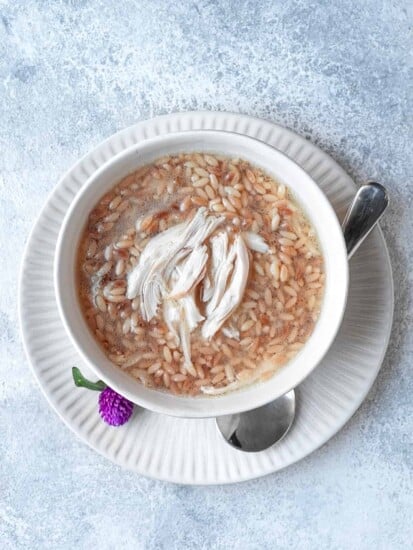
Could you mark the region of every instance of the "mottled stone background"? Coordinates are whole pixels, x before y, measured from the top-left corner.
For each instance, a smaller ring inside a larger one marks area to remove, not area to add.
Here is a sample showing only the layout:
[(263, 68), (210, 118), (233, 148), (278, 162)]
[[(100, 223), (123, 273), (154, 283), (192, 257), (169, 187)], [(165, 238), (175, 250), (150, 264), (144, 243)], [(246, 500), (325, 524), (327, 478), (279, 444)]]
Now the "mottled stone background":
[[(412, 194), (412, 3), (408, 0), (217, 1), (115, 0), (0, 0), (0, 236), (1, 240), (0, 299), (0, 548), (111, 549), (120, 546), (142, 549), (373, 549), (390, 550), (412, 548), (413, 527), (412, 466), (412, 369), (413, 351), (411, 298), (413, 225)], [(211, 109), (237, 111), (272, 119), (304, 135), (330, 153), (359, 182), (375, 177), (389, 187), (393, 204), (383, 223), (392, 258), (397, 292), (395, 320), (391, 345), (378, 380), (361, 409), (335, 438), (307, 459), (273, 476), (235, 486), (208, 488), (181, 487), (150, 480), (120, 470), (78, 441), (48, 406), (31, 376), (21, 345), (16, 312), (16, 287), (20, 260), (30, 227), (58, 177), (81, 155), (115, 131), (152, 115), (190, 109)]]

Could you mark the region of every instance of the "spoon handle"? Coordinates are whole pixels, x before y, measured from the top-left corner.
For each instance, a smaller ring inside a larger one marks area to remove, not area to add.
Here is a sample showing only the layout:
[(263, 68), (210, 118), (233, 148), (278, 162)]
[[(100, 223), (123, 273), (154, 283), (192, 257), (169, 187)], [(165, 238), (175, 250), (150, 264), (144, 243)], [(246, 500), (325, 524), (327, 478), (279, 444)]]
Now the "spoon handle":
[(359, 189), (351, 205), (348, 210), (343, 223), (343, 231), (348, 255), (348, 259), (350, 259), (378, 221), (384, 212), (388, 205), (388, 197), (386, 189), (380, 184), (375, 182), (368, 182)]

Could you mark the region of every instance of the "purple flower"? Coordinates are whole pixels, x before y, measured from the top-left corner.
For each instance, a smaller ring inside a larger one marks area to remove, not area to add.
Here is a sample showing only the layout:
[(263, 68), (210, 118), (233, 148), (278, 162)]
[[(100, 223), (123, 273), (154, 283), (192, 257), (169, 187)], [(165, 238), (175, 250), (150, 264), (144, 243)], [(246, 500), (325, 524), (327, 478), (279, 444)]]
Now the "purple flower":
[(110, 388), (110, 387), (106, 387), (99, 395), (99, 412), (103, 420), (108, 424), (112, 426), (120, 426), (127, 422), (131, 417), (133, 410), (133, 403)]
[(100, 415), (105, 422), (112, 426), (120, 426), (126, 423), (130, 418), (132, 414), (134, 406), (132, 402), (119, 394), (109, 387), (102, 381), (92, 382), (86, 379), (77, 367), (72, 367), (72, 373), (73, 379), (76, 386), (92, 390), (101, 392), (99, 396), (99, 411)]

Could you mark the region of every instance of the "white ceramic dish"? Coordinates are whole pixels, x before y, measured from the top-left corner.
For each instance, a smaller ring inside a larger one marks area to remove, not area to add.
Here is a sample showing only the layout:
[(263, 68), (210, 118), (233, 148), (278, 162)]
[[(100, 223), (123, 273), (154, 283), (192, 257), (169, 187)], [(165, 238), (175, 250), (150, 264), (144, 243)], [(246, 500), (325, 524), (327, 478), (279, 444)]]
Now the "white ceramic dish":
[(320, 364), (297, 389), (298, 404), (295, 421), (287, 436), (277, 445), (259, 453), (241, 453), (228, 446), (217, 431), (214, 419), (183, 419), (160, 415), (137, 407), (131, 420), (122, 428), (112, 428), (101, 421), (97, 406), (97, 394), (74, 386), (70, 367), (77, 364), (87, 377), (93, 375), (72, 344), (61, 322), (55, 298), (53, 275), (56, 242), (65, 214), (79, 191), (96, 170), (116, 154), (148, 138), (184, 130), (207, 129), (229, 130), (260, 139), (290, 156), (310, 174), (328, 197), (338, 216), (342, 218), (356, 190), (354, 182), (333, 159), (309, 141), (278, 125), (264, 120), (239, 114), (208, 112), (188, 112), (171, 114), (140, 122), (111, 136), (82, 158), (62, 177), (48, 198), (30, 234), (22, 263), (19, 291), (19, 316), (23, 341), (29, 364), (42, 392), (50, 405), (71, 430), (92, 449), (117, 465), (140, 474), (177, 483), (204, 485), (240, 482), (275, 472), (304, 458), (322, 445), (338, 432), (360, 406), (374, 382), (381, 365), (389, 341), (394, 303), (391, 268), (387, 248), (381, 231), (377, 227), (351, 260), (348, 303), (340, 330), (330, 350)]
[[(345, 308), (348, 286), (348, 265), (344, 241), (338, 220), (328, 200), (310, 176), (294, 162), (282, 153), (255, 139), (229, 132), (199, 131), (172, 134), (147, 141), (127, 149), (103, 165), (87, 182), (72, 204), (65, 218), (57, 244), (55, 278), (56, 292), (60, 314), (73, 343), (85, 361), (94, 373), (117, 391), (139, 405), (154, 411), (181, 417), (211, 417), (248, 410), (273, 400), (297, 385), (317, 366), (329, 348), (339, 328)], [(87, 327), (78, 303), (75, 279), (75, 267), (77, 246), (89, 213), (102, 195), (127, 174), (165, 155), (183, 151), (204, 151), (243, 158), (260, 167), (280, 181), (288, 186), (316, 229), (325, 261), (326, 281), (324, 297), (319, 319), (312, 334), (299, 354), (269, 380), (219, 397), (184, 397), (144, 387), (108, 360)]]

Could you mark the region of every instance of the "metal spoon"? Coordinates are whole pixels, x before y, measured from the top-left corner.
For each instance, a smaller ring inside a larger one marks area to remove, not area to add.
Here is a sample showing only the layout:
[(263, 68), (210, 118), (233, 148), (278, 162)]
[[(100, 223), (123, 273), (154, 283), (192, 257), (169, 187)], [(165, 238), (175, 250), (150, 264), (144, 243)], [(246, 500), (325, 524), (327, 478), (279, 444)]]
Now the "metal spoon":
[[(295, 393), (294, 389), (271, 402), (258, 408), (238, 414), (227, 415), (216, 418), (217, 425), (222, 435), (229, 445), (246, 452), (256, 452), (264, 450), (278, 442), (287, 434), (294, 420), (296, 405)], [(388, 197), (385, 189), (380, 183), (370, 182), (360, 188), (348, 210), (343, 223), (343, 232), (349, 260), (381, 217), (388, 204)]]
[(375, 182), (368, 182), (359, 189), (348, 210), (342, 225), (344, 237), (347, 249), (348, 259), (350, 259), (379, 220), (384, 212), (388, 205), (388, 197), (386, 189), (380, 184)]

